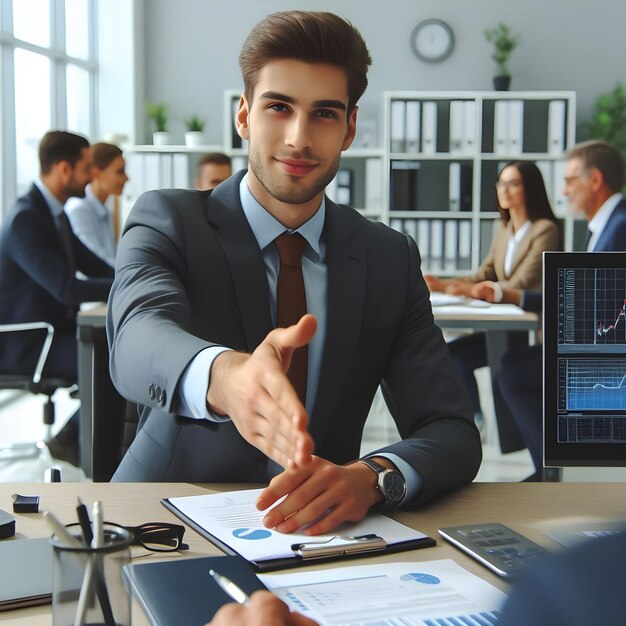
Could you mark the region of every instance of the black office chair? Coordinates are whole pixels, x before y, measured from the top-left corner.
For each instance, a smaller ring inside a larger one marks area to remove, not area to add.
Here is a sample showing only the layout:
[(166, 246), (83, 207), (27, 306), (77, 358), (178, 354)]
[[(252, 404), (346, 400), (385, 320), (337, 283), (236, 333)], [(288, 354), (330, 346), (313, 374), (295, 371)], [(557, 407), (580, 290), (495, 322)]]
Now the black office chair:
[[(69, 388), (75, 384), (72, 380), (59, 377), (47, 377), (42, 374), (54, 335), (54, 327), (46, 322), (33, 322), (29, 323), (8, 324), (0, 325), (0, 333), (46, 331), (41, 350), (33, 374), (18, 374), (0, 371), (0, 390), (23, 390), (35, 395), (42, 394), (48, 397), (43, 409), (43, 422), (47, 428), (43, 443), (47, 442), (50, 438), (52, 426), (55, 420), (55, 409), (52, 396), (58, 388)], [(42, 446), (42, 442), (25, 443), (0, 444), (0, 460), (4, 461), (35, 457), (39, 456)]]

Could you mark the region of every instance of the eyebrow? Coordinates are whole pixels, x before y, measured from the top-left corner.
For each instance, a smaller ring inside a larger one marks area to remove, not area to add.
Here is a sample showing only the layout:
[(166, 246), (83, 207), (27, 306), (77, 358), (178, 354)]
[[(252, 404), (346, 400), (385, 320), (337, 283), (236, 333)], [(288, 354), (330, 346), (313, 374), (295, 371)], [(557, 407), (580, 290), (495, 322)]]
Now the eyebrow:
[[(268, 91), (259, 96), (263, 99), (278, 100), (287, 104), (296, 105), (298, 101), (293, 97), (273, 91)], [(319, 100), (313, 102), (313, 108), (333, 108), (341, 110), (347, 110), (346, 104), (339, 100), (332, 100)]]

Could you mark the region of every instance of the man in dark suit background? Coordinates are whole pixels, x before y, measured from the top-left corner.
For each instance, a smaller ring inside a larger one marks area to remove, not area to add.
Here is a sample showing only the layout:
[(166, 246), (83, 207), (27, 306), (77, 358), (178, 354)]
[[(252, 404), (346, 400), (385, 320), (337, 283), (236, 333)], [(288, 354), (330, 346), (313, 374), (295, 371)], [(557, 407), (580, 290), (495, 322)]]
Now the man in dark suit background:
[[(366, 87), (370, 55), (359, 33), (350, 24), (330, 13), (292, 11), (267, 16), (250, 32), (240, 56), (245, 88), (236, 118), (239, 134), (250, 141), (249, 170), (228, 179), (211, 192), (150, 192), (141, 197), (130, 215), (118, 251), (116, 276), (109, 303), (108, 322), (112, 380), (123, 395), (143, 406), (138, 433), (116, 473), (114, 480), (213, 481), (271, 482), (256, 504), (261, 510), (288, 496), (265, 517), (265, 525), (287, 532), (318, 519), (307, 531), (312, 534), (328, 531), (345, 520), (360, 520), (376, 502), (412, 507), (473, 480), (481, 460), (481, 443), (461, 384), (439, 329), (434, 324), (427, 289), (419, 269), (420, 259), (414, 240), (324, 198), (324, 188), (336, 175), (342, 150), (349, 148), (356, 133), (357, 102)], [(308, 315), (285, 327), (277, 327), (278, 289), (282, 272), (275, 238), (284, 234), (305, 239), (302, 267)], [(379, 467), (357, 462), (364, 423), (379, 383), (403, 440), (370, 455)], [(286, 374), (300, 347), (308, 346), (306, 399), (297, 395)]]
[[(0, 324), (42, 321), (51, 323), (56, 330), (43, 374), (77, 380), (76, 314), (80, 303), (87, 301), (106, 301), (112, 281), (113, 270), (85, 247), (72, 232), (62, 206), (70, 196), (83, 196), (90, 177), (91, 160), (89, 143), (84, 137), (64, 131), (49, 131), (42, 139), (39, 146), (40, 178), (34, 182), (28, 193), (18, 199), (14, 208), (3, 220), (0, 236)], [(43, 341), (38, 333), (21, 333), (3, 334), (0, 344), (0, 371), (11, 373), (33, 372)], [(73, 450), (68, 460), (76, 462), (74, 451), (77, 445), (77, 418), (49, 444), (53, 455), (57, 450), (56, 442), (65, 441)], [(79, 279), (76, 275), (77, 270), (91, 278)]]

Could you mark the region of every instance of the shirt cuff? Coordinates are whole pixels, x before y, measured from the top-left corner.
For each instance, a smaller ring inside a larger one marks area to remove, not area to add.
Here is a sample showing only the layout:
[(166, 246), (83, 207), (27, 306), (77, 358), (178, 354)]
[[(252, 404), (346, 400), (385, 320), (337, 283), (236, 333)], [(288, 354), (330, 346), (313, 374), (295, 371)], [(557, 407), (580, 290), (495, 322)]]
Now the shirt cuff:
[(223, 346), (213, 346), (200, 351), (189, 364), (183, 374), (179, 386), (178, 413), (183, 416), (198, 419), (204, 419), (215, 422), (225, 422), (230, 420), (229, 416), (219, 415), (209, 411), (207, 407), (206, 397), (209, 384), (212, 365), (218, 355), (231, 349)]
[(405, 496), (398, 506), (401, 506), (417, 497), (421, 490), (423, 485), (423, 478), (410, 464), (396, 454), (381, 452), (377, 452), (362, 458), (382, 457), (387, 459), (395, 465), (405, 480), (406, 484), (406, 492)]
[(503, 298), (503, 290), (501, 286), (498, 282), (492, 282), (493, 287), (494, 291), (494, 303), (498, 303), (502, 302)]

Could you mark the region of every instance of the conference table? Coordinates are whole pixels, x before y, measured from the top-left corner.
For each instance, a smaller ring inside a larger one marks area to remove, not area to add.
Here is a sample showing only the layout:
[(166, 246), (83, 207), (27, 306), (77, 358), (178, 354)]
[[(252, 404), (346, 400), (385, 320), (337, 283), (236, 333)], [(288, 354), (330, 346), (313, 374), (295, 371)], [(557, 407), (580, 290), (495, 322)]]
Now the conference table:
[[(626, 483), (473, 483), (464, 488), (432, 502), (415, 512), (394, 511), (389, 513), (391, 517), (436, 539), (438, 545), (430, 548), (350, 560), (347, 564), (354, 565), (399, 562), (419, 562), (450, 558), (466, 569), (506, 592), (510, 585), (478, 563), (441, 539), (436, 531), (439, 527), (499, 521), (552, 551), (563, 549), (546, 534), (573, 524), (586, 529), (609, 520), (623, 520), (626, 516)], [(102, 501), (106, 520), (135, 526), (148, 521), (180, 521), (160, 504), (160, 498), (211, 493), (243, 488), (253, 488), (259, 485), (157, 483), (0, 483), (0, 508), (11, 511), (13, 493), (40, 496), (40, 512), (35, 514), (16, 514), (16, 538), (48, 537), (50, 531), (42, 516), (44, 510), (52, 511), (64, 524), (75, 521), (76, 496), (80, 496), (88, 505), (97, 499)], [(52, 622), (50, 604), (0, 613), (3, 626), (49, 626)], [(184, 558), (222, 554), (216, 547), (189, 528), (184, 539), (191, 549), (182, 553), (148, 557), (151, 562), (160, 558)], [(132, 603), (132, 625), (137, 626), (148, 623), (139, 606)], [(307, 566), (315, 569), (337, 567), (336, 563)], [(141, 548), (132, 548), (139, 554), (145, 553)]]

